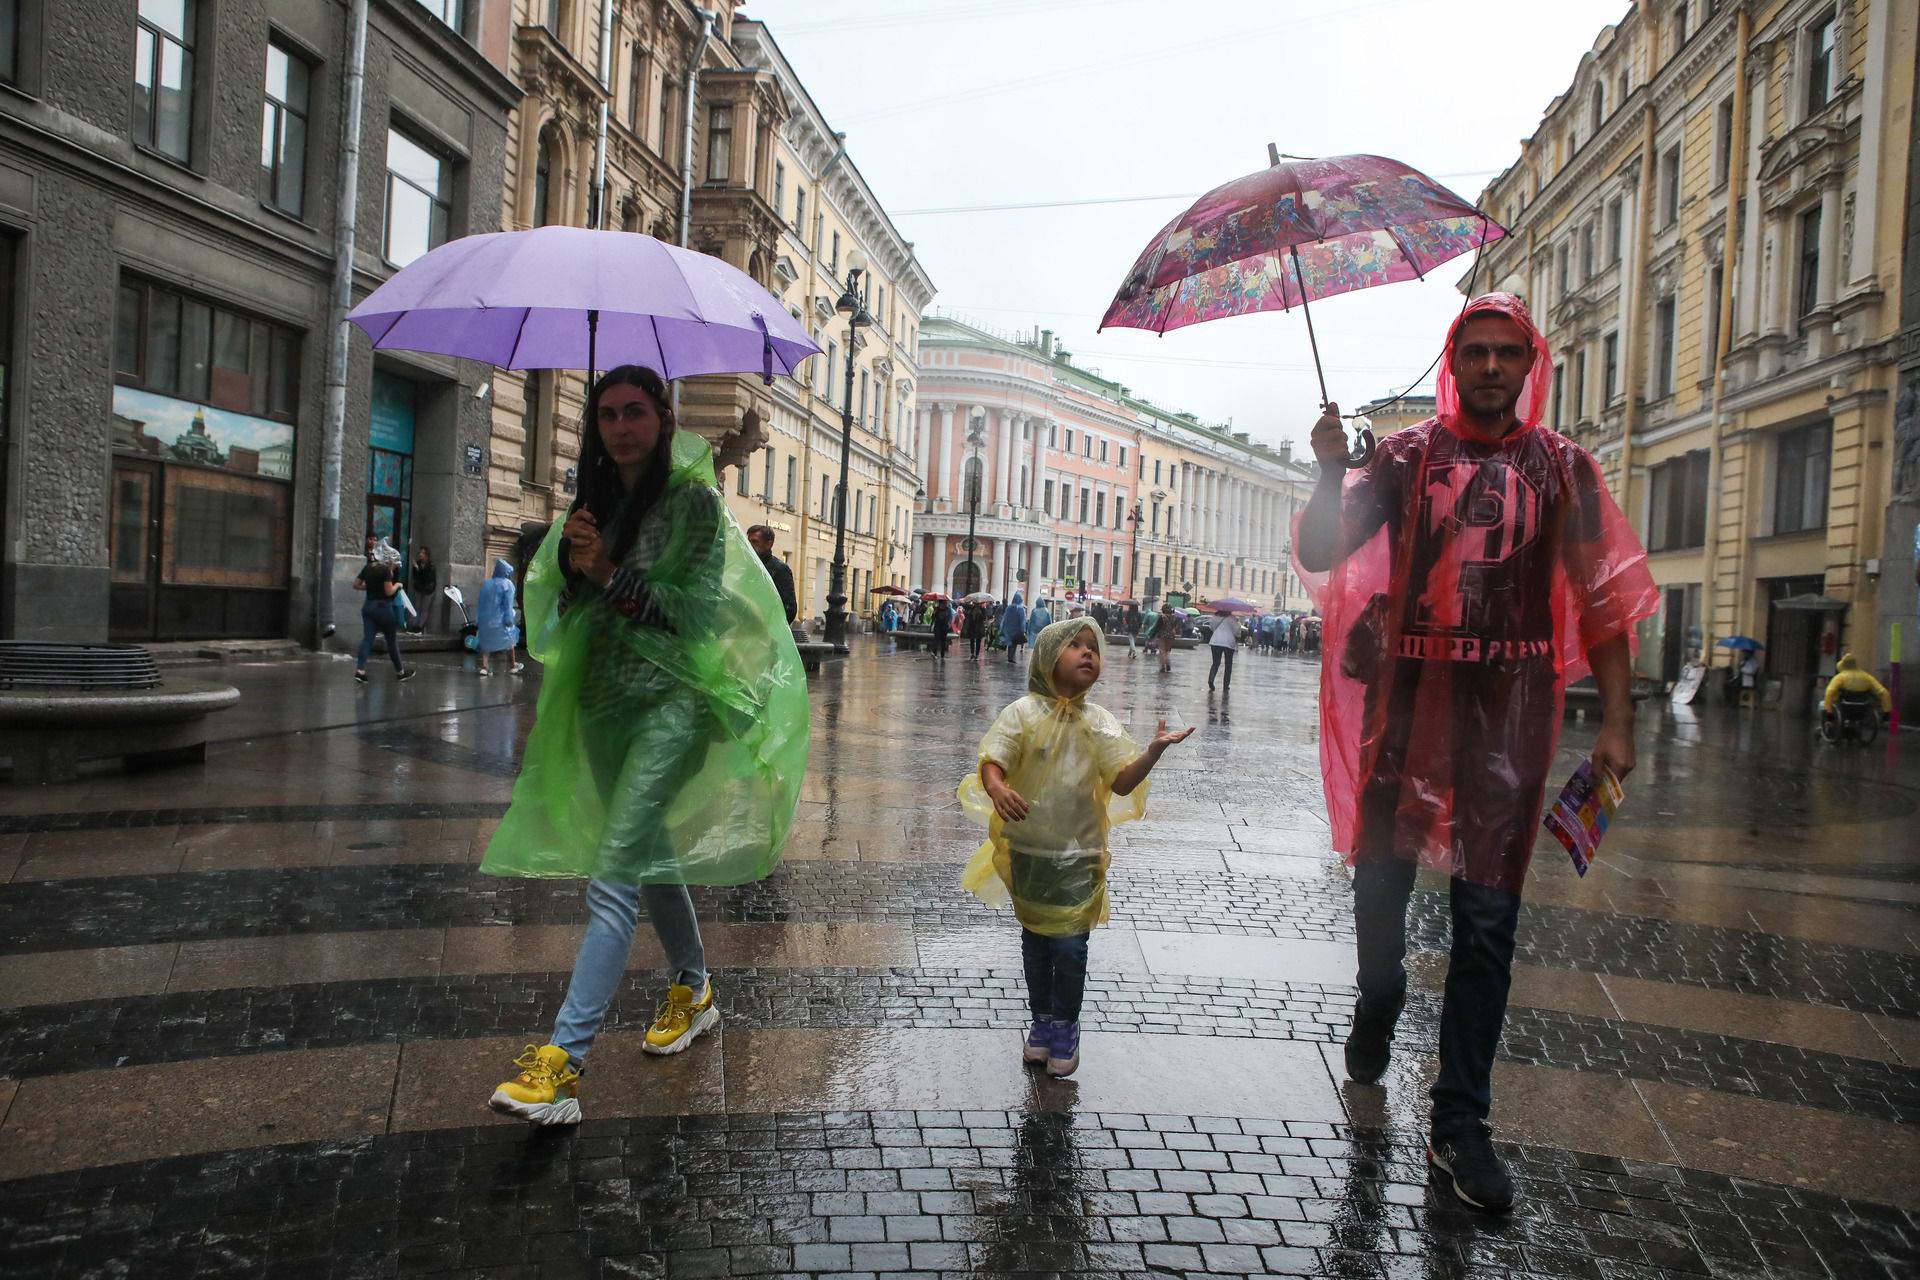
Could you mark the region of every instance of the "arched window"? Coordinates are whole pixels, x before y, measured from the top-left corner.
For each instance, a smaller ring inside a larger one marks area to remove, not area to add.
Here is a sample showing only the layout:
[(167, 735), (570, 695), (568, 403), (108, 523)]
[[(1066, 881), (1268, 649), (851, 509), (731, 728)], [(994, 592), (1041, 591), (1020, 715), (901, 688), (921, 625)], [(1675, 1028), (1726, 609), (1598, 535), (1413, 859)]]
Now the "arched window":
[(957, 600), (967, 595), (982, 590), (982, 573), (979, 564), (972, 560), (964, 560), (954, 566), (950, 595)]
[(553, 182), (554, 173), (559, 163), (558, 159), (559, 141), (556, 126), (550, 124), (541, 132), (535, 171), (530, 225), (537, 227), (565, 221), (556, 215), (557, 194)]

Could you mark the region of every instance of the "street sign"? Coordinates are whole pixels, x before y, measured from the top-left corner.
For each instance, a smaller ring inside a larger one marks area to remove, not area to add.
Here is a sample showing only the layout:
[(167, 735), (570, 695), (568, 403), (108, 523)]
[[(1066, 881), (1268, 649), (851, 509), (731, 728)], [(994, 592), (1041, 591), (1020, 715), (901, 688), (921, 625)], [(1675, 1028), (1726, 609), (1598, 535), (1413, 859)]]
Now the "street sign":
[(469, 444), (463, 447), (463, 474), (470, 477), (479, 477), (485, 475), (485, 455), (481, 446)]

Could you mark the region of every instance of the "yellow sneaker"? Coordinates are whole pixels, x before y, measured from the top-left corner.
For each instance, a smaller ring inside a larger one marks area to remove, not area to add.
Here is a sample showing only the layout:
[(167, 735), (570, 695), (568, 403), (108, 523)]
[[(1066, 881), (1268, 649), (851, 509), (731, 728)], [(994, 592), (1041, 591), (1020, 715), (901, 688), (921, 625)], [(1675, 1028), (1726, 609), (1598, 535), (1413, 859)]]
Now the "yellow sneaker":
[(581, 1122), (582, 1114), (577, 1097), (579, 1074), (571, 1069), (568, 1051), (557, 1045), (550, 1044), (543, 1046), (530, 1045), (512, 1064), (522, 1069), (519, 1076), (498, 1086), (487, 1105), (494, 1111), (516, 1116), (538, 1125), (571, 1125)]
[(690, 986), (675, 984), (670, 986), (667, 1001), (660, 1008), (647, 1033), (644, 1049), (650, 1054), (665, 1055), (682, 1052), (698, 1035), (718, 1024), (719, 1012), (713, 1001), (712, 985), (709, 980), (703, 987), (697, 1001)]

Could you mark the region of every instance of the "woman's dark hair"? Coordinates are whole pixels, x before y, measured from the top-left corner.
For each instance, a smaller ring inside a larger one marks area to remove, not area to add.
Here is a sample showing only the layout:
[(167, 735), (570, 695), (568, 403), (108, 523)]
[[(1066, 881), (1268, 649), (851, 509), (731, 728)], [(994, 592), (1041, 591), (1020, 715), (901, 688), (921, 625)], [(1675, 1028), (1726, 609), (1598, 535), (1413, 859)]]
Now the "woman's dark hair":
[[(665, 379), (648, 367), (628, 364), (607, 370), (593, 383), (586, 402), (578, 480), (578, 493), (570, 511), (584, 508), (592, 514), (604, 536), (610, 537), (606, 553), (617, 564), (631, 547), (641, 517), (657, 503), (665, 491), (670, 470), (670, 456), (676, 424)], [(617, 468), (600, 438), (598, 409), (605, 390), (623, 384), (641, 389), (653, 403), (661, 423), (658, 439), (635, 491), (631, 494), (622, 486)], [(616, 529), (616, 520), (629, 500), (633, 504), (626, 520)]]

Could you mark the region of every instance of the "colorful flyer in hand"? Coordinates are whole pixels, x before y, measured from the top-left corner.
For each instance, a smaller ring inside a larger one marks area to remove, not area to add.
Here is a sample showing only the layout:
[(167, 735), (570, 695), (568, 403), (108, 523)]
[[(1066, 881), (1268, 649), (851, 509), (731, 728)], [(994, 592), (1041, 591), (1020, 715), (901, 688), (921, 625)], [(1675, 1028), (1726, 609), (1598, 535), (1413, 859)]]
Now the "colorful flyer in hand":
[(1544, 818), (1543, 824), (1567, 849), (1578, 874), (1583, 877), (1596, 854), (1612, 815), (1624, 799), (1624, 790), (1609, 770), (1595, 767), (1589, 758), (1579, 766)]

